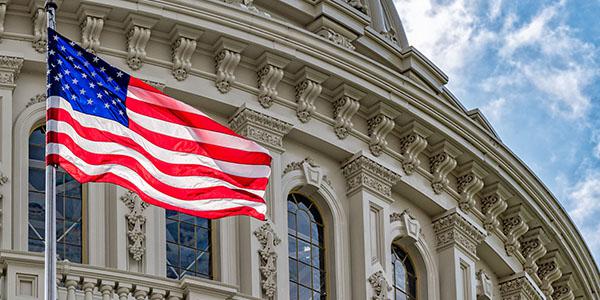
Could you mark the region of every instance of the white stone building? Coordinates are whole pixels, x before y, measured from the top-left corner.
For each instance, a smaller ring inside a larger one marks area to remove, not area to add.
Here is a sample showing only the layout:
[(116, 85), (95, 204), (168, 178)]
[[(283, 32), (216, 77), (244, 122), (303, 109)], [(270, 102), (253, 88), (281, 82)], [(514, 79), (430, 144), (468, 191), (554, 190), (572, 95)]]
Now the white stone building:
[[(538, 178), (503, 144), (479, 110), (467, 111), (445, 86), (447, 76), (409, 44), (391, 0), (61, 0), (58, 12), (58, 31), (123, 70), (200, 109), (231, 128), (269, 148), (273, 157), (273, 172), (268, 193), (269, 221), (265, 223), (243, 216), (210, 221), (197, 219), (141, 204), (136, 195), (109, 184), (78, 184), (61, 172), (59, 180), (59, 299), (280, 299), (450, 299), (600, 299), (600, 273), (586, 245), (567, 214)], [(46, 23), (42, 0), (0, 0), (0, 299), (43, 299), (43, 166)]]

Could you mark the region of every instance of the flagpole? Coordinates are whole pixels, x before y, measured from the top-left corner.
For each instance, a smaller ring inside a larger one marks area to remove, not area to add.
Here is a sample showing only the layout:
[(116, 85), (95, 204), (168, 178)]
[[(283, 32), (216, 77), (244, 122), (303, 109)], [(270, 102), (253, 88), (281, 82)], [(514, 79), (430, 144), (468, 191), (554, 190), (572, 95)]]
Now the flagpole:
[[(45, 284), (45, 300), (57, 300), (56, 259), (56, 189), (56, 165), (46, 165), (45, 200)], [(46, 0), (45, 8), (47, 15), (47, 23), (49, 28), (55, 29), (56, 25), (55, 15), (57, 4), (52, 0)], [(46, 95), (48, 99), (48, 91)]]

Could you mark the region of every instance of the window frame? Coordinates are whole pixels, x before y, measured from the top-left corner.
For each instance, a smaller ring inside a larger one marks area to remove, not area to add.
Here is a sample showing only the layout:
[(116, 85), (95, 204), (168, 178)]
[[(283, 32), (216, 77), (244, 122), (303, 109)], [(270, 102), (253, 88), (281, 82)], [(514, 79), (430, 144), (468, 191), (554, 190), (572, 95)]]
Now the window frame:
[[(393, 299), (396, 300), (396, 291), (398, 290), (405, 295), (406, 300), (415, 300), (419, 299), (419, 278), (416, 266), (408, 251), (404, 248), (399, 245), (393, 243), (390, 248), (391, 256), (392, 257), (391, 262), (393, 279), (391, 284), (392, 288), (393, 295)], [(405, 257), (400, 263), (404, 269), (405, 277), (405, 287), (403, 288), (398, 287), (396, 280), (395, 255), (395, 249), (402, 251)], [(407, 287), (410, 283), (407, 275), (411, 275), (414, 279), (414, 295), (409, 295), (409, 288)], [(413, 271), (413, 274), (408, 273), (408, 269), (406, 266), (406, 261), (410, 264)]]

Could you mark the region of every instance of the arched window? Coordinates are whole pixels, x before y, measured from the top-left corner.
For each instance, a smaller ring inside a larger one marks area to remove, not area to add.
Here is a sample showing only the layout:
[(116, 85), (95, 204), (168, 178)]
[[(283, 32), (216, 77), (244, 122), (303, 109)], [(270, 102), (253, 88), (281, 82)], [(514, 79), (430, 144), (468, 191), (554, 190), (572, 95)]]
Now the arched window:
[(325, 273), (323, 224), (321, 216), (319, 212), (312, 201), (300, 194), (293, 193), (288, 195), (288, 225), (290, 289), (290, 299), (326, 299)]
[[(78, 263), (83, 262), (83, 203), (82, 185), (59, 167), (56, 172), (56, 204), (57, 254), (59, 258)], [(44, 252), (45, 222), (45, 126), (34, 129), (29, 138), (29, 145), (28, 216), (29, 223), (28, 246), (29, 251), (38, 252)]]
[(172, 278), (179, 279), (186, 275), (195, 276), (211, 279), (212, 275), (211, 258), (211, 224), (210, 220), (181, 213), (174, 211), (166, 210), (166, 237), (167, 277)]
[(392, 247), (392, 261), (394, 273), (394, 281), (393, 286), (394, 288), (395, 300), (409, 300), (416, 299), (416, 284), (417, 278), (415, 274), (414, 267), (406, 252), (399, 247), (394, 245)]

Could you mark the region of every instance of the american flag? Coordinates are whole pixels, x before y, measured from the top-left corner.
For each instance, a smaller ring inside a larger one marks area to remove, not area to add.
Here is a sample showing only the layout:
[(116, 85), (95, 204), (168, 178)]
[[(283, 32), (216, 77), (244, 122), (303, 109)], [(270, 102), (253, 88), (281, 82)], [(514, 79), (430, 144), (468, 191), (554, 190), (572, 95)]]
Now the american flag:
[(59, 165), (80, 182), (104, 182), (113, 183), (134, 191), (146, 202), (168, 209), (206, 218), (217, 218), (234, 215), (247, 215), (264, 220), (266, 211), (264, 196), (270, 173), (271, 158), (268, 151), (259, 145), (238, 135), (231, 130), (219, 124), (195, 108), (171, 98), (144, 82), (112, 66), (51, 29), (49, 31), (47, 86), (48, 91), (47, 110), (47, 164)]

